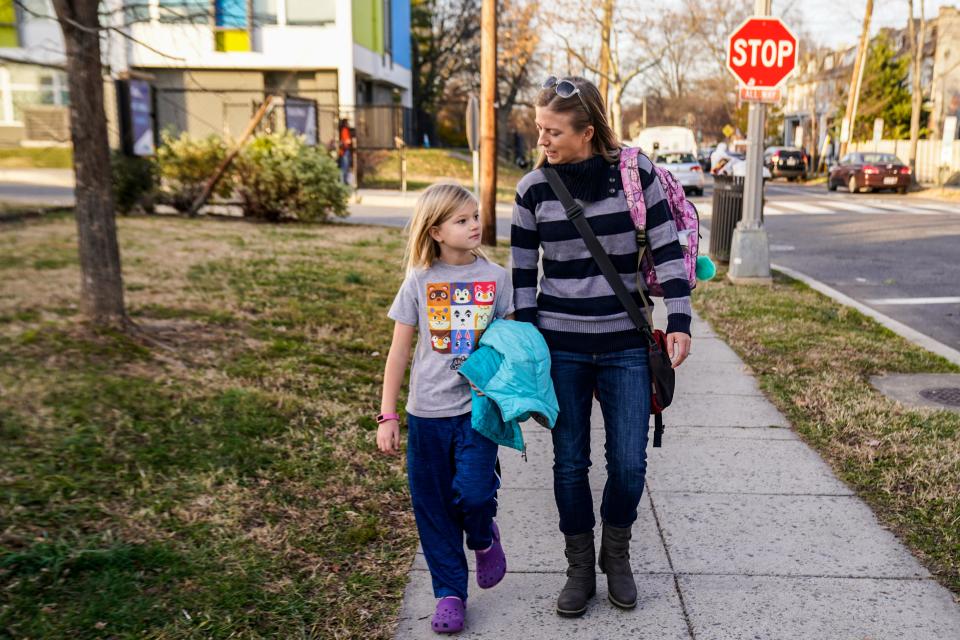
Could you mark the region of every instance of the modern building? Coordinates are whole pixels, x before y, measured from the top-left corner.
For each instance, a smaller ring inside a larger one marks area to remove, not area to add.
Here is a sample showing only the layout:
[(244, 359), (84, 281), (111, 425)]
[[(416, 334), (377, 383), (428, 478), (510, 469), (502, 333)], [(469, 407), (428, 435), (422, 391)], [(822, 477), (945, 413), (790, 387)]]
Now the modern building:
[[(239, 136), (266, 95), (316, 100), (319, 140), (327, 144), (335, 140), (337, 119), (345, 118), (357, 127), (359, 140), (390, 146), (411, 107), (410, 0), (109, 0), (104, 0), (104, 25), (113, 27), (102, 41), (105, 67), (112, 79), (132, 77), (147, 80), (154, 89), (155, 113), (158, 129), (202, 135), (213, 133)], [(38, 64), (63, 65), (62, 40), (49, 0), (24, 0), (25, 9), (8, 0), (0, 0), (0, 70), (0, 93), (8, 76), (8, 92), (0, 95), (0, 143), (32, 139), (18, 94), (30, 86), (36, 104), (62, 106), (67, 99), (62, 90), (54, 97), (39, 92), (48, 85), (52, 91), (66, 86), (63, 71)], [(11, 60), (36, 62), (29, 73)], [(14, 106), (6, 111), (5, 95), (10, 95)]]

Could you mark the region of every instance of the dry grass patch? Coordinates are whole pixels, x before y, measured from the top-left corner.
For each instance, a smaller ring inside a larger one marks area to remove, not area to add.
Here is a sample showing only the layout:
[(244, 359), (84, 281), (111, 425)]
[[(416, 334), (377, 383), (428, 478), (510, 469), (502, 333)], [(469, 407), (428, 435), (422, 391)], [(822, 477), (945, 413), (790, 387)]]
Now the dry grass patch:
[(756, 373), (761, 387), (807, 441), (823, 454), (836, 472), (873, 506), (879, 517), (899, 535), (940, 581), (960, 595), (960, 413), (908, 408), (886, 398), (869, 384), (869, 377), (883, 373), (957, 373), (960, 368), (904, 340), (857, 311), (839, 305), (801, 284), (777, 273), (773, 288), (735, 287), (722, 278), (703, 285), (694, 298), (695, 307)]
[(372, 443), (382, 372), (392, 328), (385, 314), (401, 280), (402, 235), (398, 230), (337, 224), (271, 226), (200, 219), (137, 217), (118, 220), (128, 309), (142, 333), (131, 336), (90, 330), (75, 313), (78, 282), (73, 219), (48, 219), (0, 227), (0, 377), (0, 634), (8, 637), (153, 638), (390, 638), (416, 542), (402, 459), (380, 457)]

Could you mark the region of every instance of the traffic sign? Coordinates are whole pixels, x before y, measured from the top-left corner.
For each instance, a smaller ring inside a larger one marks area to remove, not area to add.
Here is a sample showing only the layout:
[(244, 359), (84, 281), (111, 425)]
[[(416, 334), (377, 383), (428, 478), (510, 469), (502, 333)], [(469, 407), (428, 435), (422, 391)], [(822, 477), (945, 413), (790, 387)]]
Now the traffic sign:
[(730, 137), (735, 133), (735, 129), (729, 124), (727, 124), (722, 128), (722, 132), (726, 138)]
[(779, 19), (768, 17), (754, 17), (746, 20), (729, 36), (727, 52), (727, 65), (732, 74), (738, 78), (743, 85), (770, 88), (777, 87), (795, 69), (797, 58), (797, 39)]
[(739, 90), (740, 100), (747, 102), (780, 103), (782, 96), (782, 90), (778, 87), (774, 88), (750, 86), (741, 86)]

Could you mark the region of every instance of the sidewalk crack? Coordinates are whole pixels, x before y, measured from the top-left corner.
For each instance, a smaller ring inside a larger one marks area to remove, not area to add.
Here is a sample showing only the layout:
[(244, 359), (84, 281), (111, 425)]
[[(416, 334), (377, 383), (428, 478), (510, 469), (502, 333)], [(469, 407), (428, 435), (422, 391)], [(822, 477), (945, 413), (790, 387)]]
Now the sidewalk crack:
[(681, 606), (681, 612), (691, 640), (696, 640), (696, 636), (689, 615), (683, 593), (680, 586), (678, 575), (674, 567), (668, 546), (667, 545), (657, 509), (650, 489), (649, 483), (645, 481), (645, 488), (651, 504), (651, 508), (654, 518), (657, 531), (666, 556), (669, 568), (673, 578), (674, 586), (676, 592)]

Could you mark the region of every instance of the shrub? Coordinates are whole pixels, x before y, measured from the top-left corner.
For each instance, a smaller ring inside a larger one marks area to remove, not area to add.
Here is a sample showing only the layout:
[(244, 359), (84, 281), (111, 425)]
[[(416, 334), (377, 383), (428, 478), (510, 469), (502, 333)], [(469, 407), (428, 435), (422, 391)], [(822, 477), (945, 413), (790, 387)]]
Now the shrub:
[[(205, 184), (227, 153), (227, 144), (222, 137), (211, 134), (205, 138), (199, 139), (192, 138), (185, 132), (176, 137), (165, 131), (161, 136), (161, 145), (157, 150), (157, 171), (160, 183), (159, 188), (159, 200), (183, 213), (188, 211), (193, 203), (203, 190)], [(219, 182), (214, 194), (224, 198), (230, 195), (230, 177), (226, 174)]]
[(301, 138), (289, 132), (258, 135), (243, 148), (233, 163), (232, 179), (246, 216), (273, 221), (288, 218), (304, 221), (325, 221), (332, 215), (344, 217), (348, 214), (346, 204), (349, 190), (341, 182), (336, 164), (323, 148), (307, 146)]
[(112, 185), (115, 204), (119, 212), (126, 214), (138, 206), (149, 212), (153, 211), (153, 193), (155, 185), (156, 166), (152, 159), (134, 156), (128, 156), (118, 151), (113, 151), (111, 155)]

